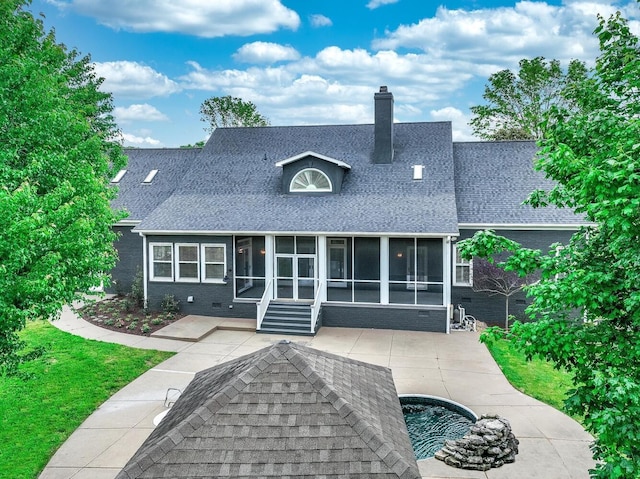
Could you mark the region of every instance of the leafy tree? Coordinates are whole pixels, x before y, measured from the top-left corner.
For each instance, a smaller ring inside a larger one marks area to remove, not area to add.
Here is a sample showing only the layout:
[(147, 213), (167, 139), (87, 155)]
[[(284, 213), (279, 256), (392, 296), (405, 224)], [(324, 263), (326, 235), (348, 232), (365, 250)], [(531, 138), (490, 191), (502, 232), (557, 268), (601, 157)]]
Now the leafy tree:
[(531, 274), (522, 278), (516, 271), (506, 271), (488, 260), (481, 258), (475, 258), (473, 265), (473, 291), (486, 293), (490, 296), (500, 295), (504, 297), (505, 301), (505, 330), (509, 330), (509, 300), (511, 296), (521, 291), (528, 285), (535, 281), (535, 274)]
[(29, 356), (20, 352), (24, 347), (17, 334), (29, 320), (54, 318), (62, 307), (107, 279), (105, 273), (113, 267), (117, 255), (112, 245), (116, 237), (110, 227), (121, 217), (110, 209), (110, 200), (116, 193), (108, 187), (109, 178), (124, 165), (125, 158), (117, 141), (117, 131), (112, 115), (111, 95), (98, 91), (101, 79), (96, 78), (90, 59), (57, 43), (53, 32), (46, 33), (42, 22), (27, 11), (28, 0), (5, 0), (0, 3), (0, 151), (0, 308), (0, 373), (16, 373), (19, 363)]
[(568, 86), (563, 93), (577, 108), (556, 105), (549, 112), (537, 167), (557, 184), (550, 191), (533, 191), (528, 201), (537, 208), (548, 205), (571, 208), (592, 225), (581, 228), (564, 248), (557, 250), (554, 244), (546, 253), (525, 248), (490, 231), (481, 232), (459, 246), (462, 256), (478, 255), (486, 258), (506, 251), (511, 255), (499, 264), (507, 270), (525, 274), (537, 270), (541, 271), (541, 280), (527, 289), (534, 300), (526, 312), (536, 321), (513, 325), (509, 338), (530, 357), (541, 356), (572, 372), (575, 386), (566, 402), (566, 411), (584, 418), (585, 428), (595, 436), (593, 451), (598, 466), (590, 473), (597, 478), (640, 478), (640, 303), (640, 44), (619, 13), (605, 21), (602, 17), (596, 30), (601, 52), (591, 76)]
[(574, 109), (576, 104), (562, 93), (569, 86), (586, 79), (587, 71), (584, 63), (577, 60), (571, 61), (566, 72), (562, 69), (558, 60), (547, 60), (542, 57), (537, 57), (531, 60), (524, 59), (519, 62), (519, 70), (517, 74), (507, 69), (497, 72), (489, 77), (489, 84), (485, 86), (483, 97), (488, 104), (470, 107), (474, 116), (470, 122), (474, 134), (486, 140), (521, 140), (542, 138), (545, 128), (542, 123), (545, 114), (552, 106), (557, 105), (563, 108)]
[(239, 98), (228, 96), (223, 97), (212, 97), (205, 100), (200, 107), (201, 119), (209, 125), (205, 130), (211, 132), (216, 128), (221, 127), (243, 126), (248, 127), (269, 126), (269, 120), (258, 112), (256, 105), (249, 101), (245, 101)]
[(197, 142), (193, 144), (181, 145), (180, 148), (184, 149), (203, 148), (205, 144), (205, 141), (201, 140), (202, 141), (197, 141)]

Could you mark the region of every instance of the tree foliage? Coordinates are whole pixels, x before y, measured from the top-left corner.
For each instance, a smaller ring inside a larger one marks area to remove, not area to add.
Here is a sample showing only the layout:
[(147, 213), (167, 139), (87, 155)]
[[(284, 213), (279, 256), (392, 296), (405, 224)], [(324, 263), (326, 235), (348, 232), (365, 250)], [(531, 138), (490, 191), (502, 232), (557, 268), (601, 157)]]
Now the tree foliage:
[(530, 274), (524, 277), (513, 271), (506, 271), (495, 264), (483, 258), (475, 258), (473, 264), (473, 290), (477, 292), (482, 292), (492, 296), (499, 295), (504, 297), (505, 301), (505, 330), (509, 330), (509, 298), (513, 295), (521, 291), (528, 285), (533, 283), (536, 279), (536, 274)]
[(596, 32), (599, 39), (601, 52), (590, 77), (568, 86), (563, 93), (577, 108), (557, 105), (551, 108), (544, 126), (546, 133), (537, 167), (557, 184), (550, 191), (533, 191), (528, 201), (538, 207), (549, 205), (572, 208), (592, 225), (581, 228), (561, 250), (552, 245), (548, 252), (527, 249), (490, 231), (478, 233), (474, 238), (459, 245), (461, 254), (488, 257), (505, 251), (511, 255), (500, 264), (507, 270), (525, 274), (537, 270), (541, 271), (541, 280), (528, 288), (533, 300), (526, 312), (537, 321), (513, 326), (509, 337), (530, 357), (540, 355), (573, 373), (575, 387), (566, 403), (567, 412), (584, 417), (585, 428), (595, 436), (593, 454), (598, 463), (592, 475), (599, 478), (640, 478), (640, 318), (640, 45), (619, 13), (606, 20), (602, 18)]
[(571, 60), (565, 73), (558, 60), (547, 60), (541, 56), (530, 60), (524, 59), (519, 62), (519, 71), (516, 73), (508, 69), (492, 74), (489, 78), (489, 84), (485, 86), (483, 97), (488, 104), (470, 107), (474, 116), (470, 122), (474, 134), (486, 140), (521, 140), (542, 138), (545, 130), (543, 123), (544, 115), (555, 105), (572, 110), (576, 107), (571, 98), (564, 95), (565, 89), (569, 86), (580, 82), (586, 78), (587, 72), (585, 64), (577, 60)]
[(24, 356), (20, 352), (23, 346), (17, 335), (28, 320), (54, 318), (64, 305), (106, 280), (105, 273), (113, 267), (116, 255), (112, 245), (115, 236), (110, 227), (119, 218), (111, 209), (109, 203), (115, 192), (108, 188), (108, 179), (124, 165), (125, 158), (116, 139), (117, 132), (113, 118), (111, 96), (97, 90), (102, 80), (96, 78), (90, 59), (57, 43), (53, 32), (45, 32), (42, 22), (27, 11), (29, 2), (24, 0), (7, 0), (0, 3), (0, 154), (0, 373), (13, 373)]
[(201, 119), (209, 125), (204, 129), (211, 132), (216, 128), (221, 127), (232, 127), (236, 126), (247, 127), (269, 126), (269, 122), (267, 118), (258, 112), (256, 105), (249, 101), (245, 101), (239, 98), (228, 96), (222, 97), (212, 97), (205, 100), (200, 107)]

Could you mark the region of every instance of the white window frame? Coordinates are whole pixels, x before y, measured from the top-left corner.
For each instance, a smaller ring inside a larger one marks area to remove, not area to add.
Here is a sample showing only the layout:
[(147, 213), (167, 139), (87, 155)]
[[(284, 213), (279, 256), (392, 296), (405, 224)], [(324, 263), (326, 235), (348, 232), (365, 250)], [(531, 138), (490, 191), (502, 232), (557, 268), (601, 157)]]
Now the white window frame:
[[(202, 283), (224, 283), (224, 279), (227, 275), (227, 260), (226, 243), (208, 243), (206, 244), (200, 244), (200, 264), (201, 272), (200, 274)], [(206, 262), (205, 248), (222, 248), (223, 252), (223, 262)], [(209, 264), (223, 264), (223, 278), (207, 278), (206, 273), (206, 266)]]
[[(173, 243), (165, 242), (149, 242), (149, 275), (150, 281), (163, 282), (174, 282), (174, 268), (173, 264), (174, 258)], [(169, 247), (171, 252), (171, 261), (158, 261), (154, 259), (154, 247)], [(156, 262), (161, 263), (170, 263), (171, 267), (170, 269), (171, 273), (171, 277), (155, 276), (154, 271), (154, 265)]]
[[(174, 254), (175, 262), (175, 274), (174, 272), (176, 282), (189, 282), (193, 283), (200, 282), (200, 268), (199, 264), (200, 256), (200, 248), (198, 243), (175, 243), (175, 250)], [(180, 273), (180, 264), (195, 264), (196, 266), (197, 277), (182, 277)], [(188, 247), (195, 248), (196, 252), (196, 261), (188, 260), (182, 260), (180, 257), (180, 247)]]
[[(293, 177), (290, 183), (289, 188), (289, 192), (298, 194), (299, 193), (324, 193), (333, 191), (333, 185), (331, 180), (329, 176), (323, 171), (317, 168), (305, 168), (305, 169), (298, 171)], [(304, 174), (306, 172), (315, 172), (319, 173), (328, 181), (329, 187), (321, 188), (299, 189), (294, 189), (294, 184), (297, 178)]]
[(122, 169), (118, 171), (118, 172), (110, 182), (115, 184), (119, 183), (127, 172), (127, 170), (126, 169)]
[[(472, 287), (473, 285), (473, 260), (467, 260), (461, 259), (461, 262), (458, 262), (457, 246), (453, 245), (452, 257), (453, 263), (453, 272), (452, 276), (453, 282), (453, 286)], [(469, 267), (469, 282), (459, 282), (457, 279), (457, 271), (458, 267)]]
[(155, 169), (154, 169), (150, 171), (150, 172), (145, 178), (142, 183), (143, 184), (151, 184), (152, 182), (159, 170)]

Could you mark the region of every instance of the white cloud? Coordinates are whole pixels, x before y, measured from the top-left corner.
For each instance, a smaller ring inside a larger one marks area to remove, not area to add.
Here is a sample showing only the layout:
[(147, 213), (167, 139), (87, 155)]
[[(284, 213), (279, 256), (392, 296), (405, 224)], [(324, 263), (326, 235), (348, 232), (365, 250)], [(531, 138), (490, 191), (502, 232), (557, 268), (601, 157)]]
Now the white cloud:
[(332, 26), (333, 24), (332, 20), (329, 18), (321, 14), (312, 14), (314, 15), (310, 15), (309, 19), (312, 26), (316, 28), (321, 27), (325, 27)]
[(120, 123), (128, 123), (132, 121), (168, 121), (169, 119), (167, 116), (151, 105), (144, 103), (146, 104), (133, 104), (127, 107), (114, 107), (114, 115)]
[(274, 63), (280, 61), (296, 60), (300, 58), (300, 55), (296, 49), (287, 45), (282, 45), (274, 43), (257, 41), (243, 45), (233, 56), (237, 61), (249, 63)]
[[(520, 59), (541, 56), (559, 59), (565, 63), (574, 58), (594, 59), (598, 51), (597, 41), (592, 32), (597, 24), (596, 13), (607, 16), (617, 9), (608, 2), (604, 3), (566, 0), (562, 6), (554, 6), (543, 2), (519, 1), (512, 7), (489, 8), (474, 10), (451, 10), (440, 6), (433, 18), (425, 18), (412, 25), (402, 25), (392, 31), (387, 31), (384, 37), (372, 42), (375, 49), (396, 49), (403, 48), (416, 49), (429, 54), (434, 60), (449, 61), (455, 60), (477, 64), (476, 73), (485, 75), (502, 68), (515, 66)], [(636, 2), (628, 1), (629, 5)]]
[(94, 63), (95, 69), (98, 76), (104, 77), (105, 80), (101, 87), (102, 90), (111, 92), (118, 96), (125, 97), (134, 97), (138, 99), (155, 97), (156, 96), (166, 96), (176, 92), (180, 91), (180, 86), (174, 81), (150, 67), (136, 62), (126, 61), (117, 61), (113, 62)]
[(464, 114), (461, 110), (454, 107), (449, 106), (436, 110), (431, 110), (430, 113), (431, 120), (436, 121), (452, 121), (452, 135), (454, 141), (472, 141), (477, 140), (473, 134), (469, 122), (472, 116)]
[[(380, 85), (388, 85), (395, 98), (395, 116), (397, 121), (452, 121), (455, 141), (474, 140), (469, 126), (468, 105), (481, 102), (481, 89), (490, 74), (500, 69), (516, 67), (519, 60), (540, 55), (565, 62), (572, 58), (593, 61), (598, 52), (597, 40), (591, 33), (597, 23), (595, 11), (607, 16), (619, 2), (564, 0), (563, 6), (553, 6), (541, 1), (519, 1), (514, 6), (470, 11), (439, 9), (433, 17), (425, 18), (413, 25), (400, 26), (373, 42), (372, 49), (329, 46), (309, 56), (301, 56), (294, 48), (274, 43), (255, 42), (242, 46), (235, 54), (236, 60), (254, 63), (236, 68), (217, 68), (190, 60), (187, 75), (171, 79), (150, 67), (133, 62), (119, 62), (100, 64), (111, 88), (120, 95), (138, 96), (135, 103), (144, 103), (141, 99), (159, 95), (168, 95), (178, 91), (202, 100), (207, 94), (236, 96), (255, 103), (259, 110), (275, 125), (355, 123), (371, 123), (373, 119), (373, 94)], [(639, 17), (636, 3), (623, 0), (628, 5), (635, 4), (635, 17), (627, 14), (633, 29)], [(138, 141), (153, 141), (152, 136), (136, 131)]]
[(140, 32), (171, 32), (210, 38), (232, 35), (246, 36), (263, 33), (271, 33), (283, 28), (296, 30), (301, 22), (296, 12), (286, 7), (278, 0), (135, 0), (61, 0), (54, 3), (59, 6), (96, 19), (101, 23), (115, 29), (122, 29)]
[(370, 0), (366, 7), (372, 10), (384, 5), (396, 3), (400, 0)]
[(152, 138), (148, 136), (142, 137), (131, 134), (126, 133), (122, 133), (123, 146), (151, 147), (159, 147), (163, 145), (159, 140)]

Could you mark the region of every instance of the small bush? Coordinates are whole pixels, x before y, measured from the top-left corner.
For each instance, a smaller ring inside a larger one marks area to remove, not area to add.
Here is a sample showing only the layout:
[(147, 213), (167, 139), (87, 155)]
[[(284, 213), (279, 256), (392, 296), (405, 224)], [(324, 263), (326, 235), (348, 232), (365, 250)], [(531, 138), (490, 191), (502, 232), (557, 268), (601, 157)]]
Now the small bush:
[(136, 307), (136, 301), (130, 296), (126, 296), (122, 301), (122, 306), (124, 310), (124, 311), (128, 313), (133, 311)]
[(128, 296), (135, 306), (140, 307), (140, 308), (144, 307), (144, 298), (143, 275), (142, 270), (138, 267), (136, 274), (132, 283), (131, 290)]
[(149, 324), (145, 322), (145, 323), (142, 324), (141, 328), (141, 332), (145, 334), (147, 334), (149, 333), (151, 328), (150, 328)]
[(127, 329), (131, 330), (135, 330), (136, 329), (138, 324), (137, 321), (132, 321), (127, 327)]
[(151, 324), (154, 325), (159, 325), (164, 323), (164, 320), (160, 317), (156, 317), (151, 320)]
[(180, 301), (175, 299), (175, 295), (166, 294), (161, 303), (161, 308), (165, 313), (176, 314), (180, 309)]

